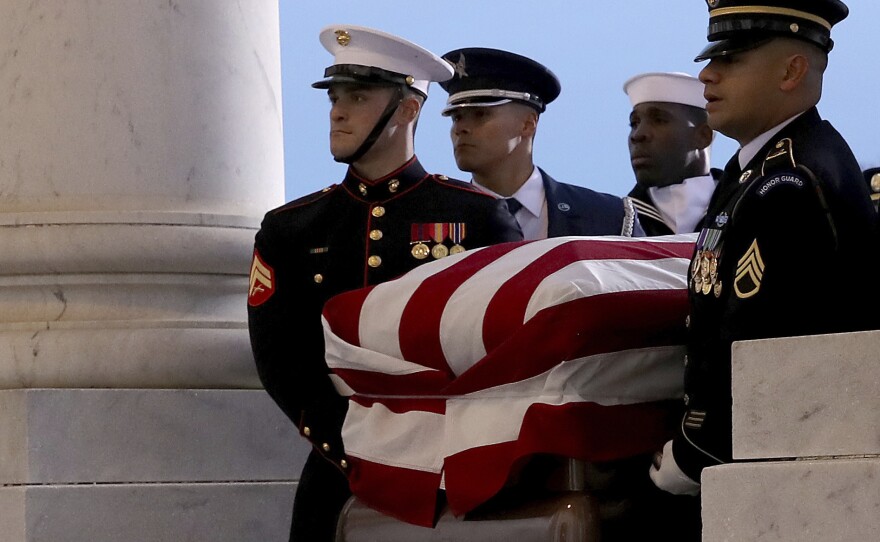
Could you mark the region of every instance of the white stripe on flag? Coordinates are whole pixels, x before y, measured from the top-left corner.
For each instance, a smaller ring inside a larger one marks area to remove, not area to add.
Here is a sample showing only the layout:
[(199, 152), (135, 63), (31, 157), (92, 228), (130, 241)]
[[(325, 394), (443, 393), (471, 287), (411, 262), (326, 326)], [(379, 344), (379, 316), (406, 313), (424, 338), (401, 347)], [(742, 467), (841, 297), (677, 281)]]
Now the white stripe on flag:
[(682, 379), (682, 365), (668, 362), (684, 355), (684, 346), (676, 345), (594, 355), (560, 364), (546, 372), (529, 379), (447, 399), (445, 415), (416, 411), (397, 414), (378, 404), (370, 408), (351, 402), (343, 431), (346, 452), (377, 463), (439, 473), (444, 458), (468, 449), (517, 440), (524, 415), (532, 404), (560, 405), (587, 401), (606, 406), (633, 404), (681, 397)]
[(448, 365), (456, 376), (460, 375), (487, 354), (482, 337), (483, 319), (487, 307), (500, 287), (523, 269), (523, 262), (533, 262), (551, 250), (567, 242), (567, 238), (556, 238), (525, 244), (503, 255), (480, 270), (461, 285), (449, 299), (442, 314), (439, 331), (442, 350)]
[(359, 321), (359, 341), (364, 348), (384, 353), (397, 358), (402, 358), (398, 333), (402, 314), (409, 300), (425, 279), (448, 268), (483, 249), (474, 249), (417, 267), (406, 274), (404, 280), (395, 280), (377, 285), (368, 295), (363, 304)]
[(441, 439), (446, 421), (444, 415), (421, 411), (412, 411), (404, 413), (395, 413), (378, 402), (371, 407), (365, 407), (352, 401), (342, 429), (342, 437), (345, 444), (346, 454), (381, 464), (436, 473), (441, 471), (444, 458)]
[(371, 371), (387, 375), (405, 375), (423, 372), (438, 372), (433, 369), (414, 363), (376, 351), (353, 345), (343, 340), (334, 333), (324, 317), (322, 317), (324, 327), (325, 347), (325, 357), (328, 367), (332, 369), (345, 369), (367, 371)]
[(652, 260), (579, 260), (546, 277), (536, 289), (530, 301), (524, 317), (526, 322), (541, 310), (558, 305), (571, 300), (628, 291), (687, 289), (687, 284), (685, 278), (690, 260), (679, 258), (669, 258)]

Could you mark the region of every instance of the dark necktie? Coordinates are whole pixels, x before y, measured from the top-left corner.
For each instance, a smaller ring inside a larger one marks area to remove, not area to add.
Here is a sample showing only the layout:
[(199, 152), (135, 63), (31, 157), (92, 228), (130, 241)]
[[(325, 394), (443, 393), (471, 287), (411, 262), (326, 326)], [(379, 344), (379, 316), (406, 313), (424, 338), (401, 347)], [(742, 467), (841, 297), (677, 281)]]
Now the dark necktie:
[(739, 162), (739, 151), (737, 151), (730, 160), (727, 164), (724, 169), (723, 177), (722, 178), (726, 181), (730, 181), (734, 180), (738, 181), (742, 173)]
[(516, 214), (523, 206), (517, 199), (511, 197), (505, 199), (506, 202), (511, 214), (515, 216)]

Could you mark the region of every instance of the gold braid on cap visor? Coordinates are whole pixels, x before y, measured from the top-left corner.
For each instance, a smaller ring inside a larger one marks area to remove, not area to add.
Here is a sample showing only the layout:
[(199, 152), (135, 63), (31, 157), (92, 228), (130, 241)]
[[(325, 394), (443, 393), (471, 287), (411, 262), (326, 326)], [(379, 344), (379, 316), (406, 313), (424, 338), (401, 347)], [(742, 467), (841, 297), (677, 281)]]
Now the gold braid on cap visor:
[(798, 10), (786, 8), (780, 8), (760, 6), (743, 6), (739, 7), (731, 7), (712, 10), (709, 13), (710, 18), (719, 17), (729, 15), (756, 14), (778, 15), (795, 17), (814, 22), (826, 28), (830, 31), (832, 26), (828, 21), (813, 14)]

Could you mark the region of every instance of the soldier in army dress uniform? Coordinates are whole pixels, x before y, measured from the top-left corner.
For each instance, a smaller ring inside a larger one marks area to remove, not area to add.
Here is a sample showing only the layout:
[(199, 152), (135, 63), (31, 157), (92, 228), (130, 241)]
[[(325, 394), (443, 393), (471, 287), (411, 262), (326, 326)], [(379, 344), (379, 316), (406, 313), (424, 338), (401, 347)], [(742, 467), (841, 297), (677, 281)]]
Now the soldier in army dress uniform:
[[(861, 170), (846, 142), (828, 122), (821, 119), (817, 110), (828, 53), (832, 49), (831, 27), (848, 16), (848, 9), (840, 0), (795, 1), (709, 0), (709, 44), (696, 60), (710, 60), (701, 72), (711, 127), (737, 140), (742, 145), (725, 169), (700, 232), (690, 271), (690, 306), (688, 352), (685, 362), (685, 402), (687, 409), (679, 434), (657, 455), (650, 475), (661, 489), (680, 494), (698, 494), (701, 469), (731, 461), (731, 346), (733, 341), (876, 329), (876, 290), (859, 280), (878, 275), (878, 226)], [(869, 310), (853, 310), (853, 303), (863, 304)], [(772, 360), (767, 360), (767, 371), (773, 371)]]
[(710, 151), (714, 133), (707, 123), (706, 101), (703, 95), (703, 83), (689, 74), (673, 72), (650, 72), (636, 75), (625, 82), (623, 87), (632, 105), (629, 120), (630, 129), (628, 143), (631, 165), (636, 178), (636, 184), (628, 195), (638, 211), (639, 220), (647, 235), (666, 235), (695, 232), (702, 221), (721, 172), (710, 168)]
[(334, 539), (337, 515), (350, 494), (345, 473), (347, 466), (340, 433), (348, 402), (335, 389), (325, 363), (321, 311), (326, 300), (337, 293), (390, 280), (420, 265), (471, 248), (521, 239), (521, 233), (504, 204), (462, 182), (427, 173), (415, 157), (413, 149), (414, 127), (430, 82), (450, 78), (453, 70), (445, 61), (419, 46), (389, 34), (362, 27), (339, 25), (325, 28), (320, 34), (321, 44), (334, 55), (334, 62), (314, 87), (327, 90), (330, 100), (330, 150), (336, 161), (351, 164), (342, 182), (268, 212), (255, 239), (248, 303), (251, 343), (259, 375), (267, 391), (313, 446), (300, 479), (294, 505), (291, 540), (317, 542)]

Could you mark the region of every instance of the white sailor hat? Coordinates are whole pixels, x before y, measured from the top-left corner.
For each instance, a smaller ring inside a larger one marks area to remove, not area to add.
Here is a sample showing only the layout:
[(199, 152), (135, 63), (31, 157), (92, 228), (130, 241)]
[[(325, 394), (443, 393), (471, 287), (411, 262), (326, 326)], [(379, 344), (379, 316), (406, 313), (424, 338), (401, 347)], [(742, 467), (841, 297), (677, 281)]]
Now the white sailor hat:
[(707, 103), (703, 95), (704, 85), (699, 79), (686, 73), (674, 72), (651, 72), (634, 76), (624, 83), (623, 90), (629, 96), (632, 107), (645, 102), (665, 102), (682, 104), (704, 109)]
[(325, 69), (324, 80), (313, 83), (313, 88), (327, 89), (332, 83), (341, 82), (382, 85), (405, 85), (427, 96), (429, 84), (433, 81), (440, 82), (451, 78), (454, 72), (451, 66), (438, 56), (423, 48), (402, 38), (374, 29), (351, 25), (330, 25), (320, 31), (320, 40), (325, 49), (334, 55), (334, 63)]

